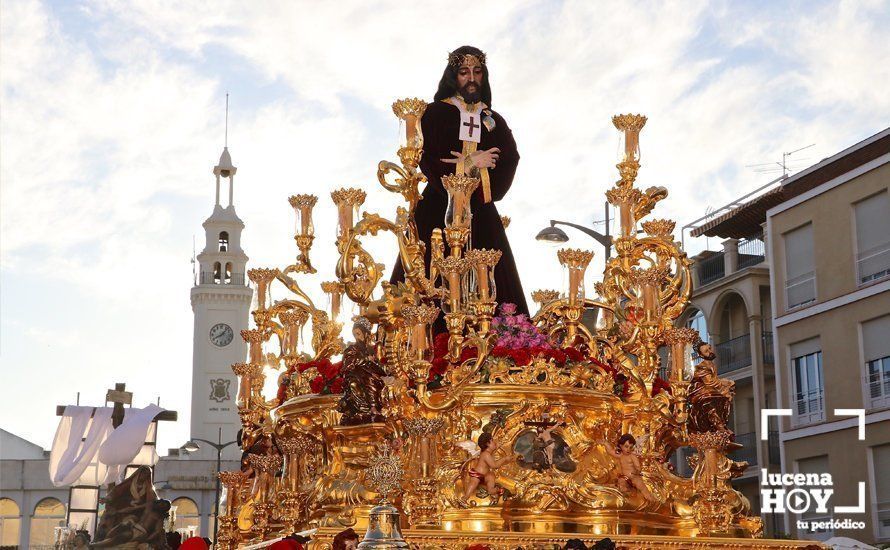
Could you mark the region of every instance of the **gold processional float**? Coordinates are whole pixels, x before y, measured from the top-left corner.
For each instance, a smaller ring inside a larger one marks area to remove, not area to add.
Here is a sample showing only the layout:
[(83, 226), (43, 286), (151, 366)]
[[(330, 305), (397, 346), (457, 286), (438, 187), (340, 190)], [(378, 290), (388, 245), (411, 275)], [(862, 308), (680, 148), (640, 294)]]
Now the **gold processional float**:
[[(593, 300), (585, 296), (583, 279), (594, 253), (572, 248), (557, 251), (568, 280), (564, 291), (540, 290), (532, 294), (540, 309), (530, 321), (539, 343), (530, 350), (498, 347), (497, 301), (493, 273), (501, 252), (470, 248), (470, 197), (480, 181), (471, 174), (443, 177), (449, 198), (444, 230), (434, 230), (429, 270), (424, 263), (425, 244), (418, 237), (413, 215), (425, 177), (417, 170), (424, 143), (420, 123), (427, 103), (409, 98), (392, 104), (403, 128), (398, 164), (380, 161), (377, 176), (380, 185), (405, 199), (392, 219), (359, 210), (366, 196), (360, 189), (340, 189), (330, 194), (338, 210), (336, 281), (320, 283), (331, 307), (321, 310), (302, 289), (303, 278), (316, 273), (308, 256), (315, 237), (311, 214), (318, 197), (306, 194), (289, 197), (296, 214), (297, 262), (283, 269), (251, 269), (248, 274), (256, 289), (255, 328), (241, 332), (249, 347), (249, 361), (231, 366), (239, 378), (238, 409), (242, 424), (243, 470), (219, 473), (228, 495), (218, 534), (220, 548), (231, 549), (314, 528), (313, 548), (330, 549), (334, 535), (350, 527), (366, 533), (361, 548), (451, 548), (483, 543), (494, 549), (553, 547), (573, 538), (594, 541), (608, 536), (623, 548), (799, 548), (812, 542), (762, 539), (762, 520), (752, 514), (748, 500), (729, 483), (747, 467), (726, 457), (737, 446), (727, 425), (734, 384), (718, 378), (709, 346), (697, 342), (697, 332), (672, 325), (688, 303), (691, 291), (690, 261), (672, 238), (674, 222), (660, 218), (639, 223), (668, 192), (661, 186), (640, 191), (633, 186), (639, 167), (639, 134), (647, 118), (636, 114), (611, 119), (624, 140), (619, 180), (605, 195), (620, 214), (620, 231)], [(384, 269), (362, 246), (362, 239), (384, 232), (395, 237), (406, 273), (405, 283), (380, 282)], [(676, 447), (694, 446), (692, 478), (677, 476), (667, 461)], [(268, 400), (262, 391), (269, 369), (279, 371), (279, 396)], [(658, 379), (660, 347), (670, 350), (669, 380)], [(615, 450), (622, 435), (631, 433), (636, 447), (621, 456)], [(442, 314), (449, 333), (433, 340), (431, 324)], [(347, 298), (357, 305), (361, 318), (342, 320)], [(354, 343), (344, 344), (340, 330), (354, 320)], [(290, 297), (272, 302), (270, 288), (281, 284)], [(593, 329), (580, 322), (584, 310), (598, 313)], [(702, 361), (694, 366), (692, 352), (696, 345)], [(303, 341), (303, 328), (310, 324), (311, 341)]]

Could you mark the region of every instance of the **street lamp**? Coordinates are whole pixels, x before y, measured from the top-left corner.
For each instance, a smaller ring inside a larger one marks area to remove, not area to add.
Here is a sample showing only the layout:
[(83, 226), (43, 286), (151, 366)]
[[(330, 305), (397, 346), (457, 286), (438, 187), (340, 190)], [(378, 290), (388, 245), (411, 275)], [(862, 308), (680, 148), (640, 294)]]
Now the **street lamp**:
[(550, 226), (543, 229), (536, 235), (536, 240), (545, 242), (562, 244), (569, 240), (568, 235), (561, 229), (555, 225), (562, 225), (572, 227), (590, 236), (604, 246), (605, 250), (605, 257), (609, 258), (611, 254), (612, 238), (609, 234), (609, 204), (605, 203), (605, 221), (606, 233), (602, 234), (590, 228), (573, 223), (555, 220), (550, 220)]
[(217, 540), (218, 519), (221, 494), (221, 488), (219, 475), (221, 468), (221, 458), (222, 450), (231, 445), (237, 443), (237, 439), (223, 444), (221, 441), (221, 435), (222, 429), (220, 426), (218, 436), (218, 442), (214, 442), (199, 438), (193, 438), (182, 446), (181, 449), (189, 453), (199, 451), (201, 443), (209, 445), (217, 450), (216, 480), (215, 491), (215, 510), (213, 530), (213, 542), (215, 548)]

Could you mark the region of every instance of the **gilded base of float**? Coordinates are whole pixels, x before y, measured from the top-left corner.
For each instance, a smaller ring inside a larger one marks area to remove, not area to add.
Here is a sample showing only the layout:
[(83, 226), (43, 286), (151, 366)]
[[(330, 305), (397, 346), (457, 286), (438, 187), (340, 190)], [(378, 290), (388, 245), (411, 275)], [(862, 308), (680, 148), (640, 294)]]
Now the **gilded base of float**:
[[(403, 536), (413, 549), (432, 550), (463, 550), (472, 544), (484, 544), (495, 550), (512, 550), (523, 548), (530, 550), (534, 548), (548, 549), (562, 547), (571, 539), (579, 539), (589, 546), (597, 541), (607, 537), (614, 541), (618, 550), (721, 550), (725, 549), (752, 550), (781, 550), (802, 549), (819, 543), (805, 540), (764, 539), (721, 537), (663, 536), (639, 534), (582, 534), (571, 532), (534, 533), (495, 531), (477, 532), (471, 531), (424, 530), (404, 530)], [(334, 536), (340, 531), (330, 528), (321, 528), (314, 534), (308, 550), (331, 550)]]

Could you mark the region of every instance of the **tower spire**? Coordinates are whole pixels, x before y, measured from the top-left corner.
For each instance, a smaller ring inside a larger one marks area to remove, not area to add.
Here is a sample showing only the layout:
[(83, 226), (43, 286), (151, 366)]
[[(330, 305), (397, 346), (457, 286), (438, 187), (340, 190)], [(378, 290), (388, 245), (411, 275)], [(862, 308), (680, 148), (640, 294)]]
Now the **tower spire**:
[(220, 178), (228, 178), (229, 196), (228, 207), (233, 206), (233, 194), (234, 176), (237, 169), (232, 163), (231, 157), (227, 147), (228, 123), (228, 111), (229, 95), (227, 91), (226, 96), (225, 119), (224, 148), (219, 160), (218, 165), (214, 167), (213, 171), (216, 177), (216, 206), (220, 206)]

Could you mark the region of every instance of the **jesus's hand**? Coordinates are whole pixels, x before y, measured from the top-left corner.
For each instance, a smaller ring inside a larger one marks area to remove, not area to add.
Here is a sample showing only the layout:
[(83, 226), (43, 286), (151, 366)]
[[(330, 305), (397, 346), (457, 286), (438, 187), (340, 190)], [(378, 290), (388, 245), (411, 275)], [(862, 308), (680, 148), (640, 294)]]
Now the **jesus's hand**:
[[(473, 164), (477, 168), (495, 168), (499, 155), (500, 149), (496, 147), (487, 150), (479, 151), (472, 153), (469, 157)], [(456, 158), (450, 159), (440, 159), (443, 163), (456, 164), (465, 157), (460, 152), (452, 151), (451, 154)]]

